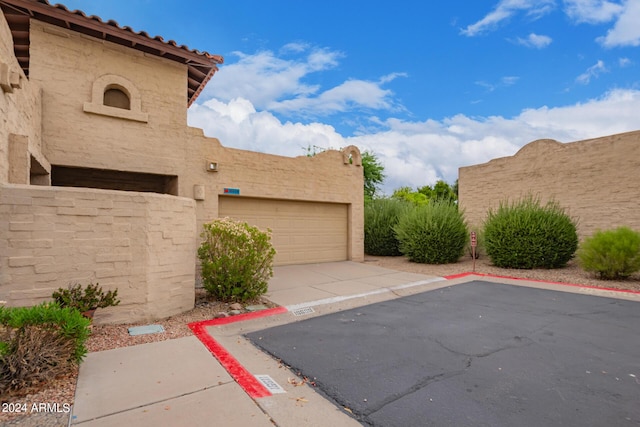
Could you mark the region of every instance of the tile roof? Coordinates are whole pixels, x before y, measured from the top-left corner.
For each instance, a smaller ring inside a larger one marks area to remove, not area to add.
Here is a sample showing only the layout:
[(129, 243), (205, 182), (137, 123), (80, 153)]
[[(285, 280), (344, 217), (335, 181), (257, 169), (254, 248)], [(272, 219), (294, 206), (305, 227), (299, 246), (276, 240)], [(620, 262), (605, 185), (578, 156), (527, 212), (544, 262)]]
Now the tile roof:
[(65, 28), (94, 37), (187, 65), (188, 69), (187, 106), (191, 105), (214, 74), (218, 70), (217, 65), (223, 63), (222, 56), (212, 54), (191, 49), (184, 45), (179, 45), (173, 40), (165, 40), (159, 36), (152, 37), (144, 31), (137, 32), (127, 26), (121, 26), (114, 20), (104, 21), (95, 15), (89, 16), (79, 10), (71, 11), (61, 4), (51, 5), (48, 0), (0, 0), (0, 6), (9, 25), (13, 37), (15, 54), (26, 75), (29, 73), (29, 25), (30, 19), (34, 19)]

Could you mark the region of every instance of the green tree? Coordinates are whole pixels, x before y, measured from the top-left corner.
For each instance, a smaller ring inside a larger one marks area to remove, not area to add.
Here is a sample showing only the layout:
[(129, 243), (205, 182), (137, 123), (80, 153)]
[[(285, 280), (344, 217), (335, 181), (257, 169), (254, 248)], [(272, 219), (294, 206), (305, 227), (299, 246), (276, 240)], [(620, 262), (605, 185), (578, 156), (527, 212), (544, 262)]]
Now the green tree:
[(372, 199), (376, 194), (385, 177), (384, 172), (384, 167), (380, 162), (376, 155), (368, 150), (361, 153), (363, 173), (364, 177), (364, 191), (365, 199)]
[(457, 199), (457, 181), (453, 187), (444, 181), (439, 179), (434, 186), (426, 185), (418, 188), (416, 192), (407, 186), (398, 188), (393, 193), (392, 198), (404, 200), (411, 202), (417, 205), (423, 205), (429, 203), (429, 200), (449, 202), (455, 202)]
[(457, 197), (453, 188), (449, 184), (442, 180), (438, 180), (433, 188), (434, 199), (444, 201), (452, 202), (457, 200)]
[(400, 200), (404, 200), (412, 203), (415, 205), (425, 205), (429, 203), (429, 198), (422, 192), (417, 192), (413, 191), (410, 187), (406, 186), (405, 187), (401, 187), (395, 190), (392, 195), (392, 198)]

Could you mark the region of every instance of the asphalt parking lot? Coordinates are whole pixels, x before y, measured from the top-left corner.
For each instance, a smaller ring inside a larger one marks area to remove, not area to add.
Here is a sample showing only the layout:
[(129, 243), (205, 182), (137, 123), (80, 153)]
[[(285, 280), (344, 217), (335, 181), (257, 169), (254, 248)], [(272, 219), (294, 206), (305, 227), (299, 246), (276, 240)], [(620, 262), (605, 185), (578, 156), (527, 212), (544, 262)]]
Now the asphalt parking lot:
[(378, 426), (595, 426), (640, 425), (640, 302), (481, 281), (473, 281), (245, 334), (251, 342), (316, 384), (316, 389), (363, 424)]

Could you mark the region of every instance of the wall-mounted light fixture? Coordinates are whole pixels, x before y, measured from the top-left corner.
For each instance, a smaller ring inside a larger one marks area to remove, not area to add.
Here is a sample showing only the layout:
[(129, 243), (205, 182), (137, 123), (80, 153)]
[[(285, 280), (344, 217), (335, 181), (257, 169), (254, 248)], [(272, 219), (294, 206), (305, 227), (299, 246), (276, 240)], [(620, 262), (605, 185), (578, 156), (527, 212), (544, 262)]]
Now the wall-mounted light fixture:
[(207, 165), (206, 167), (208, 172), (217, 172), (218, 170), (218, 166), (217, 162), (209, 161), (207, 161)]

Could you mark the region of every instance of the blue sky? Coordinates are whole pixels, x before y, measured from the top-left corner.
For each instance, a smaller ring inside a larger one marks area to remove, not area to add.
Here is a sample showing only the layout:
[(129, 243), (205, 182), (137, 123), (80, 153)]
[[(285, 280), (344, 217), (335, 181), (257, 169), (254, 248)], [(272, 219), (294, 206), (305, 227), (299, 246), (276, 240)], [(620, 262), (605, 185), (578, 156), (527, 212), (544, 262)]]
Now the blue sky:
[(178, 42), (191, 48), (225, 56), (225, 62), (189, 111), (189, 125), (203, 128), (208, 136), (219, 138), (222, 145), (288, 156), (304, 155), (306, 147), (337, 148), (352, 144), (375, 153), (384, 165), (387, 178), (382, 190), (388, 194), (402, 185), (417, 187), (442, 179), (452, 183), (457, 178), (458, 168), (514, 154), (526, 143), (545, 137), (567, 142), (640, 129), (640, 0), (454, 0), (433, 2), (361, 0), (307, 2), (288, 0), (179, 1), (169, 0), (76, 0), (63, 2), (69, 9), (76, 9)]

